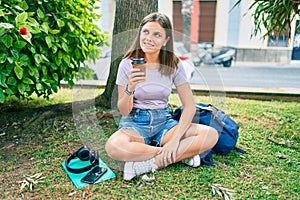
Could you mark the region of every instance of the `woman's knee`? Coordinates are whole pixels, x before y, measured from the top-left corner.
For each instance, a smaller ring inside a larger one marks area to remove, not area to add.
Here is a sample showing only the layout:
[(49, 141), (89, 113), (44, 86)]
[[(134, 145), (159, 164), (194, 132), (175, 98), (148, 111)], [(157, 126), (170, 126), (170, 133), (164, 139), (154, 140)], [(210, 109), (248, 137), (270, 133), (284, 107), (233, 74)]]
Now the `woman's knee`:
[(121, 144), (120, 145), (120, 141), (122, 141), (122, 138), (120, 138), (120, 134), (114, 133), (107, 141), (105, 145), (105, 149), (107, 153), (110, 157), (115, 159), (116, 158), (118, 157), (118, 148), (119, 148)]
[(209, 135), (212, 141), (212, 142), (214, 146), (217, 142), (219, 138), (219, 134), (215, 128), (209, 127), (210, 131), (209, 129)]
[(201, 140), (205, 139), (209, 144), (214, 145), (217, 143), (219, 136), (219, 135), (216, 129), (206, 125), (198, 124), (194, 124), (195, 128), (195, 130), (197, 130), (198, 135), (203, 139)]

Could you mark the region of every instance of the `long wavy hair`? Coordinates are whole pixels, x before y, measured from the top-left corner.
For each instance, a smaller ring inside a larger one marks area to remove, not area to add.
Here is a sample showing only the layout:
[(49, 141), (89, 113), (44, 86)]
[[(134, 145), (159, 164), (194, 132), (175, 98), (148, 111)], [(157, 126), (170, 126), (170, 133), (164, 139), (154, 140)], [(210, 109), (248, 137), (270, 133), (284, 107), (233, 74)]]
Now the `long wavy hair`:
[(173, 36), (172, 25), (168, 17), (164, 14), (155, 12), (148, 15), (142, 20), (140, 25), (139, 26), (138, 34), (135, 39), (132, 45), (122, 58), (140, 58), (145, 56), (145, 54), (141, 48), (140, 43), (140, 38), (141, 30), (144, 25), (149, 22), (157, 22), (163, 27), (166, 32), (166, 38), (170, 37), (167, 43), (167, 44), (160, 49), (159, 57), (160, 65), (160, 73), (164, 75), (169, 75), (173, 74), (175, 68), (177, 68), (177, 65), (179, 61), (178, 57), (174, 54)]

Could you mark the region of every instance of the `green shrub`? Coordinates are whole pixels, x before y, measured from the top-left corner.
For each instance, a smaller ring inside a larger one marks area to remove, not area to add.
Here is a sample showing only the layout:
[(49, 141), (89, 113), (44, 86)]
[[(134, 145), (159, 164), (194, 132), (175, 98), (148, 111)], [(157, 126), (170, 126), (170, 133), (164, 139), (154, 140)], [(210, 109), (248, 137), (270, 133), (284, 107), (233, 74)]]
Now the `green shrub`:
[(7, 96), (13, 95), (19, 98), (25, 98), (35, 93), (39, 96), (47, 97), (54, 92), (57, 92), (61, 80), (67, 81), (70, 87), (74, 85), (73, 81), (77, 74), (80, 68), (87, 67), (84, 61), (99, 58), (100, 52), (99, 47), (107, 44), (108, 35), (99, 28), (94, 22), (102, 16), (95, 13), (96, 5), (95, 7), (96, 0), (10, 0), (0, 0), (0, 103), (4, 102)]

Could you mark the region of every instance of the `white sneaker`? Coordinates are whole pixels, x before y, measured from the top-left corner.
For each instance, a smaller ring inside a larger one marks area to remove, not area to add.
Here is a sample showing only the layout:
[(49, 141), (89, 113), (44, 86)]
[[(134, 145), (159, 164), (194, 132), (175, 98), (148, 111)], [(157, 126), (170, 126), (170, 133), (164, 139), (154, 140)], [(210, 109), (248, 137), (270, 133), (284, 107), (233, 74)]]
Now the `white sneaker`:
[(130, 180), (139, 175), (142, 174), (149, 172), (154, 172), (158, 167), (154, 164), (155, 160), (153, 157), (152, 159), (144, 161), (130, 162), (126, 162), (124, 166), (123, 177), (124, 180)]
[(186, 164), (192, 167), (199, 167), (201, 163), (201, 160), (199, 155), (195, 155), (194, 157), (183, 160), (181, 162)]

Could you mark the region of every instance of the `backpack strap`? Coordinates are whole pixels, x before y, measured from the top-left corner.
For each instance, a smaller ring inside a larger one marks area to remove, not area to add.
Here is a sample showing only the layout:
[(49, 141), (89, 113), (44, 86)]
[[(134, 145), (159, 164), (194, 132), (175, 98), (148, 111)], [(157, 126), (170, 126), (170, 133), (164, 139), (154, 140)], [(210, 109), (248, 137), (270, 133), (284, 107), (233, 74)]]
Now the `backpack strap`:
[[(214, 152), (215, 153), (212, 149), (209, 153), (203, 156), (200, 155), (201, 163), (201, 165), (207, 166), (211, 166), (214, 165), (213, 156)], [(245, 154), (246, 152), (246, 151), (240, 148), (236, 147), (235, 146), (234, 150), (241, 153)]]
[(213, 153), (215, 152), (211, 151), (209, 153), (204, 156), (203, 155), (202, 158), (200, 154), (201, 164), (207, 166), (212, 166), (214, 164), (213, 157)]
[(246, 151), (240, 148), (236, 147), (233, 149), (241, 153), (245, 154), (246, 152)]

